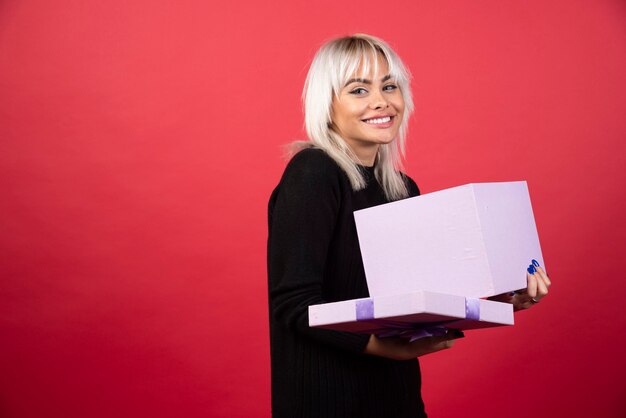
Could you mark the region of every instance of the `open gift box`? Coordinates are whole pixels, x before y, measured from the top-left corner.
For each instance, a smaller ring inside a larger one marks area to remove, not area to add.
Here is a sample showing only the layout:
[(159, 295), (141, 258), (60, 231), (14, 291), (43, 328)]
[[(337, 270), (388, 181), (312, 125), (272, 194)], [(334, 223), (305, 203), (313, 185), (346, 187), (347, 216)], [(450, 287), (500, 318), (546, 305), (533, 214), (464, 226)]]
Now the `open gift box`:
[(309, 306), (309, 326), (356, 332), (374, 333), (380, 335), (401, 335), (434, 326), (459, 329), (470, 329), (513, 324), (513, 305), (479, 299), (526, 288), (526, 269), (533, 258), (544, 264), (526, 182), (514, 182), (469, 184), (357, 211), (354, 213), (370, 297)]

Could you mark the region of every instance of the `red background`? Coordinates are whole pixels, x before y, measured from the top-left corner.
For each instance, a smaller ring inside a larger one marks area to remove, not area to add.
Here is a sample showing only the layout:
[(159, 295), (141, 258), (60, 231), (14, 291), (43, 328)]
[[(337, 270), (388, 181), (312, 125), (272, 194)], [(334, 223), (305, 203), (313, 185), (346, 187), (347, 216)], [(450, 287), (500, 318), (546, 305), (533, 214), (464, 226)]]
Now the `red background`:
[(312, 53), (329, 37), (357, 32), (371, 33), (390, 41), (413, 71), (416, 112), (411, 124), (407, 170), (425, 192), (470, 182), (528, 180), (547, 267), (554, 283), (550, 297), (532, 310), (518, 314), (516, 327), (471, 332), (451, 350), (423, 358), (424, 394), (431, 417), (498, 417), (625, 416), (624, 291), (626, 88), (626, 3), (622, 1), (482, 1), (314, 2), (280, 0), (275, 2), (135, 1), (30, 1), (0, 2), (0, 262), (0, 417), (270, 417), (269, 358), (265, 264), (266, 202), (284, 167), (281, 145), (303, 137), (300, 93)]

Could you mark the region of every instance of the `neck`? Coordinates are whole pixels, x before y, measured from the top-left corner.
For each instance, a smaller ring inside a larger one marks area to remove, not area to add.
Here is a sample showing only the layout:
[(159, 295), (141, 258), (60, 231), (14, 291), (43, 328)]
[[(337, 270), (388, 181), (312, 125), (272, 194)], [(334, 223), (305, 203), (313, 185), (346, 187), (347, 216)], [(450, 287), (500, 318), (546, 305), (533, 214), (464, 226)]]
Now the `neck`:
[(372, 167), (375, 163), (379, 148), (380, 144), (355, 144), (349, 143), (350, 147), (358, 159), (360, 164), (365, 166)]

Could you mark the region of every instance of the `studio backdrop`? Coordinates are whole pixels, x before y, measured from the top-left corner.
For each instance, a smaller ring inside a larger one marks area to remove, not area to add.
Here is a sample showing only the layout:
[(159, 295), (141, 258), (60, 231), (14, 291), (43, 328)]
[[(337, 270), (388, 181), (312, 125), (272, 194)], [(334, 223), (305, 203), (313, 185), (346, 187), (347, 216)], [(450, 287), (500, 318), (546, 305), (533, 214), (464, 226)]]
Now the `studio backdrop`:
[(400, 53), (412, 72), (416, 110), (410, 124), (406, 168), (424, 193), (473, 182), (527, 180), (546, 266), (553, 283), (550, 295), (532, 310), (516, 314), (516, 326), (470, 332), (451, 349), (422, 358), (423, 392), (430, 417), (622, 417), (626, 414), (624, 293), (626, 86), (626, 2), (617, 0), (368, 1), (165, 1), (8, 0), (0, 3), (0, 374), (0, 416), (8, 418), (193, 417), (270, 417), (270, 378), (266, 267), (267, 201), (286, 164), (283, 145), (304, 137), (300, 96), (308, 66), (319, 45), (333, 37), (362, 31), (385, 39)]

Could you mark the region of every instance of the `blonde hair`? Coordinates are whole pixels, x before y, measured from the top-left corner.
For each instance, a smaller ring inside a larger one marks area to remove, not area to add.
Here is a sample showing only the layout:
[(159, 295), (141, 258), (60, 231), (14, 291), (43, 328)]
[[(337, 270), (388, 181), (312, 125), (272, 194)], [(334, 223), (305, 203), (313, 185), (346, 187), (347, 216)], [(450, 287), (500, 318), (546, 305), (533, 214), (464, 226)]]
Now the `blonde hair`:
[(409, 117), (413, 110), (413, 103), (410, 88), (410, 74), (399, 57), (385, 41), (363, 33), (349, 36), (334, 39), (326, 43), (319, 49), (312, 62), (305, 82), (302, 99), (304, 104), (305, 126), (308, 140), (294, 144), (299, 148), (311, 146), (323, 149), (343, 170), (347, 174), (353, 190), (360, 190), (366, 187), (366, 182), (357, 163), (358, 159), (349, 146), (340, 135), (331, 129), (331, 119), (333, 95), (338, 95), (342, 87), (358, 69), (362, 68), (365, 75), (373, 65), (375, 73), (378, 69), (378, 56), (382, 56), (386, 61), (389, 68), (389, 73), (399, 87), (405, 103), (405, 110), (400, 125), (397, 137), (391, 143), (380, 145), (375, 168), (375, 175), (389, 200), (397, 200), (408, 196), (407, 186), (401, 173)]

